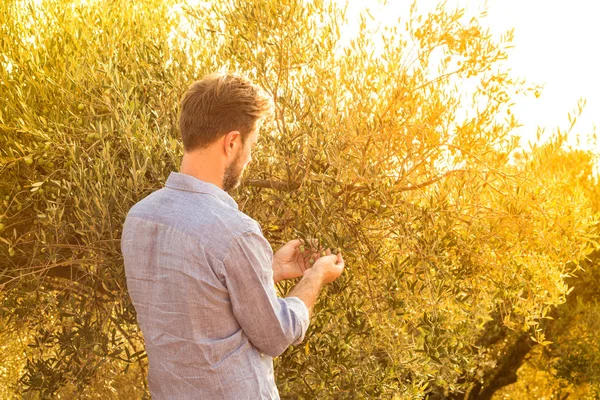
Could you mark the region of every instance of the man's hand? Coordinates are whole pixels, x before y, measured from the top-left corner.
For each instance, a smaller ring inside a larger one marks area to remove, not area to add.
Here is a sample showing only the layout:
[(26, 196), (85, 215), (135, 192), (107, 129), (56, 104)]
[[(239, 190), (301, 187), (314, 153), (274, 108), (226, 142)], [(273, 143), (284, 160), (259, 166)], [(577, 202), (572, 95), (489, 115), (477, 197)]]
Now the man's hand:
[(343, 273), (345, 264), (341, 252), (334, 254), (328, 249), (323, 256), (319, 258), (310, 269), (306, 270), (301, 281), (294, 287), (287, 297), (296, 297), (302, 300), (306, 305), (309, 311), (309, 316), (312, 315), (313, 309), (318, 297), (320, 291), (323, 285), (333, 282)]
[[(274, 254), (273, 261), (273, 270), (275, 283), (287, 279), (291, 279), (303, 276), (304, 272), (313, 265), (310, 261), (319, 250), (312, 248), (307, 248), (302, 251), (303, 243), (300, 239), (295, 239), (285, 244)], [(316, 240), (311, 243), (316, 245)]]
[(327, 284), (332, 282), (338, 278), (344, 271), (345, 263), (341, 253), (336, 254), (332, 254), (329, 248), (326, 252), (326, 255), (320, 258), (314, 263), (312, 271), (310, 271), (320, 275), (323, 284)]

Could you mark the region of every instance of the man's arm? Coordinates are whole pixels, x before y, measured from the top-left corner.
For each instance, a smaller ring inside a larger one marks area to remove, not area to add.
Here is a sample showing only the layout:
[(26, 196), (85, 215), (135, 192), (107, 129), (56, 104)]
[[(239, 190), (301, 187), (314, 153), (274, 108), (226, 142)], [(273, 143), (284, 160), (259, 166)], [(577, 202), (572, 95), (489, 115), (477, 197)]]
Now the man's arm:
[(302, 279), (293, 289), (287, 298), (279, 298), (276, 293), (274, 284), (270, 246), (263, 236), (252, 232), (248, 232), (236, 238), (230, 245), (228, 253), (223, 262), (226, 282), (234, 315), (250, 342), (263, 353), (275, 357), (281, 354), (292, 344), (299, 344), (303, 339), (309, 324), (311, 310), (314, 306), (322, 286), (334, 280), (343, 272), (344, 264), (341, 254), (331, 255), (330, 251), (314, 263), (313, 267), (305, 271)]
[(254, 232), (246, 232), (235, 239), (228, 245), (228, 252), (223, 260), (223, 272), (233, 312), (239, 324), (251, 343), (263, 353), (273, 357), (280, 355), (292, 344), (300, 343), (303, 339), (309, 324), (309, 311), (305, 303), (299, 298), (278, 298), (274, 285), (271, 253), (271, 247), (263, 236)]

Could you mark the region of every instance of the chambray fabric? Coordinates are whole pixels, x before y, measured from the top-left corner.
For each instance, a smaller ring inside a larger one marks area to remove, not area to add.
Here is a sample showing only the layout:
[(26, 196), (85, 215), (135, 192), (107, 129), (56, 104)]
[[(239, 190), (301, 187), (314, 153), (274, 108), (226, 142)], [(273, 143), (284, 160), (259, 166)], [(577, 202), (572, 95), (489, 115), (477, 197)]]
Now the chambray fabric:
[(128, 290), (137, 314), (138, 323), (144, 336), (149, 361), (148, 384), (153, 399), (280, 399), (274, 378), (273, 358), (285, 351), (288, 346), (302, 342), (309, 324), (308, 310), (304, 302), (296, 297), (279, 298), (274, 287), (272, 266), (273, 252), (258, 223), (240, 211), (235, 200), (217, 186), (185, 174), (172, 172), (164, 187), (154, 192), (133, 206), (126, 217), (121, 242)]

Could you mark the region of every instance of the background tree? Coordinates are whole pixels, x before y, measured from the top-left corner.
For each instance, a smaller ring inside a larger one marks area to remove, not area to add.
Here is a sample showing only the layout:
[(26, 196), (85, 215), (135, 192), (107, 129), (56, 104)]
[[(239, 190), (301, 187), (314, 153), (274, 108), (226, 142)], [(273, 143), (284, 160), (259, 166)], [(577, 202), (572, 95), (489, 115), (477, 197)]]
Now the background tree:
[[(570, 396), (577, 398), (597, 398), (600, 394), (600, 365), (598, 357), (600, 353), (600, 344), (597, 333), (598, 325), (597, 319), (600, 288), (600, 251), (596, 250), (581, 264), (581, 269), (566, 280), (573, 289), (565, 302), (550, 313), (553, 319), (546, 321), (545, 326), (548, 338), (553, 344), (539, 349), (531, 344), (529, 350), (524, 352), (523, 365), (516, 363), (511, 367), (519, 381), (497, 393), (499, 397), (518, 398), (530, 393), (530, 397), (554, 396), (554, 398), (564, 399)], [(568, 176), (571, 183), (582, 188), (594, 210), (600, 210), (600, 185), (592, 167), (597, 164), (598, 156), (584, 151), (557, 152), (547, 169), (548, 174)]]
[[(283, 398), (463, 396), (473, 390), (486, 374), (502, 366), (498, 354), (510, 350), (511, 340), (496, 340), (498, 332), (546, 343), (541, 321), (567, 296), (566, 278), (593, 248), (595, 218), (583, 191), (565, 175), (544, 173), (561, 147), (560, 139), (539, 149), (528, 162), (511, 162), (519, 143), (510, 133), (519, 124), (510, 113), (511, 96), (529, 90), (523, 82), (512, 78), (502, 67), (511, 38), (509, 33), (496, 42), (476, 19), (466, 21), (461, 10), (438, 9), (423, 16), (413, 7), (410, 17), (379, 33), (382, 46), (376, 47), (364, 13), (356, 37), (346, 45), (339, 39), (345, 13), (333, 2), (294, 0), (204, 2), (195, 7), (181, 7), (174, 1), (146, 0), (133, 4), (104, 0), (83, 6), (64, 0), (47, 0), (29, 8), (14, 0), (0, 5), (0, 95), (7, 100), (0, 107), (1, 195), (4, 199), (1, 239), (2, 335), (26, 354), (21, 377), (13, 389), (43, 396), (78, 394), (84, 398), (142, 396), (146, 363), (142, 340), (126, 290), (119, 246), (120, 229), (128, 208), (162, 184), (170, 171), (177, 170), (182, 151), (176, 127), (179, 98), (190, 83), (215, 70), (239, 71), (251, 77), (272, 95), (278, 107), (274, 121), (263, 129), (257, 153), (244, 184), (234, 195), (242, 210), (259, 221), (274, 247), (295, 237), (317, 237), (322, 245), (342, 248), (349, 268), (343, 277), (325, 289), (304, 345), (289, 349), (277, 362), (277, 381)], [(283, 283), (277, 288), (284, 296), (294, 283)], [(465, 97), (460, 85), (475, 88)]]

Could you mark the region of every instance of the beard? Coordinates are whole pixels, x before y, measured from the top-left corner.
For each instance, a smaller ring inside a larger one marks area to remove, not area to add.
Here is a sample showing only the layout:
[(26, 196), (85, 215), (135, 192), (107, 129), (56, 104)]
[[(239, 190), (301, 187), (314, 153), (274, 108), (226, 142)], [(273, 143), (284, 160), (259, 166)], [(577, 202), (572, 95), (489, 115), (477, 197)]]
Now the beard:
[(234, 189), (239, 186), (243, 172), (243, 168), (240, 164), (241, 156), (242, 151), (239, 151), (235, 158), (226, 168), (224, 173), (223, 182), (223, 190), (228, 192)]

